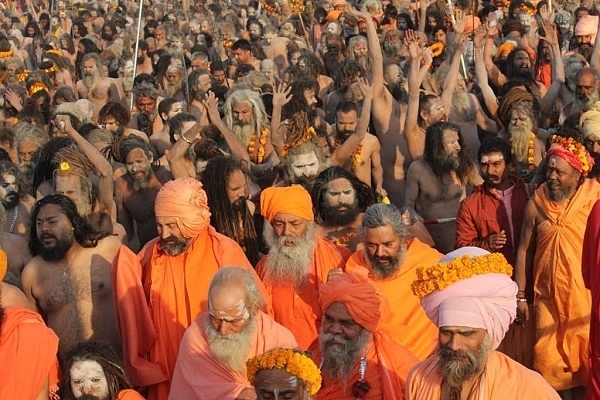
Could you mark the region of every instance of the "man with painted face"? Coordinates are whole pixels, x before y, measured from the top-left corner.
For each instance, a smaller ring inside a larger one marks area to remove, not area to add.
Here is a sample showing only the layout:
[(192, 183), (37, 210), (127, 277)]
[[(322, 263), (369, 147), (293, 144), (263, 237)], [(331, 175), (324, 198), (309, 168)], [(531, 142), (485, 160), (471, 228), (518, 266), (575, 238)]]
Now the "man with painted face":
[(208, 290), (208, 310), (197, 317), (186, 330), (183, 336), (175, 370), (169, 399), (256, 399), (254, 388), (248, 378), (246, 363), (248, 359), (272, 349), (297, 347), (297, 342), (292, 333), (260, 310), (263, 300), (259, 289), (250, 272), (238, 267), (221, 268), (214, 276)]
[(342, 267), (348, 254), (343, 254), (340, 249), (324, 238), (315, 235), (313, 207), (309, 193), (299, 185), (293, 185), (289, 187), (271, 187), (262, 191), (260, 201), (261, 213), (271, 225), (273, 232), (268, 235), (267, 242), (272, 244), (268, 255), (262, 258), (257, 266), (257, 271), (273, 300), (274, 319), (292, 331), (298, 340), (301, 349), (307, 349), (316, 337), (321, 320), (321, 314), (318, 310), (319, 295), (317, 290), (328, 278), (330, 270)]
[(8, 161), (4, 160), (0, 162), (0, 201), (6, 212), (7, 216), (1, 230), (5, 232), (17, 234), (28, 240), (30, 227), (30, 213), (35, 204), (35, 199), (25, 191), (24, 185), (22, 181), (22, 176), (15, 165)]
[[(202, 313), (210, 309), (209, 294), (209, 283), (222, 267), (233, 265), (241, 267), (248, 271), (264, 300), (264, 312), (270, 312), (270, 298), (239, 245), (234, 240), (216, 232), (210, 224), (210, 214), (206, 195), (200, 182), (193, 178), (181, 178), (169, 182), (162, 187), (156, 197), (154, 208), (159, 236), (147, 243), (137, 255), (122, 246), (113, 267), (113, 280), (116, 286), (116, 300), (122, 340), (124, 344), (124, 365), (135, 386), (148, 387), (148, 400), (164, 400), (168, 397), (182, 338), (186, 329)], [(217, 313), (215, 317), (225, 329), (231, 328), (230, 322), (246, 314), (241, 310), (229, 315), (230, 305), (216, 307), (225, 315)], [(176, 385), (188, 390), (191, 381), (184, 378), (184, 382)], [(247, 314), (258, 311), (248, 302)], [(184, 368), (187, 373), (193, 374), (200, 370)], [(198, 397), (184, 395), (175, 399), (183, 399)], [(195, 358), (187, 351), (187, 357)], [(234, 299), (235, 304), (242, 299)], [(220, 344), (227, 343), (225, 339)]]

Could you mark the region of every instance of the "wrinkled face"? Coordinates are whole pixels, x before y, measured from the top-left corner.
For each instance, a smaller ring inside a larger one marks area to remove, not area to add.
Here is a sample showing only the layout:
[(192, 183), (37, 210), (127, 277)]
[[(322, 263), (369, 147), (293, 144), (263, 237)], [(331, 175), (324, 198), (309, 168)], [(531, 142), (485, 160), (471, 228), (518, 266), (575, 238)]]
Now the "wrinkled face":
[(156, 107), (156, 99), (139, 96), (136, 100), (136, 104), (139, 111), (146, 114), (151, 114), (155, 111)]
[(96, 61), (92, 58), (85, 60), (82, 64), (83, 71), (86, 76), (93, 76), (96, 72), (97, 68)]
[(126, 157), (126, 168), (128, 172), (134, 180), (142, 180), (147, 178), (151, 171), (151, 166), (153, 159), (151, 155), (149, 156), (140, 148), (135, 148), (128, 153)]
[(442, 141), (443, 143), (444, 149), (447, 155), (452, 158), (459, 158), (461, 150), (461, 147), (459, 141), (459, 133), (448, 129), (443, 131), (443, 137)]
[(77, 204), (82, 198), (82, 194), (80, 177), (74, 174), (71, 174), (64, 176), (56, 174), (55, 179), (55, 192), (66, 196), (70, 199)]
[(17, 145), (17, 152), (18, 158), (20, 163), (25, 162), (32, 162), (40, 146), (36, 142), (32, 140), (21, 140)]
[(251, 24), (249, 28), (249, 34), (251, 39), (255, 40), (260, 39), (261, 35), (261, 29), (259, 25), (255, 24)]
[(242, 332), (246, 326), (250, 318), (250, 311), (246, 305), (247, 295), (239, 285), (235, 285), (226, 289), (222, 287), (217, 287), (210, 291), (208, 309), (210, 325), (223, 336)]
[(576, 170), (562, 158), (555, 155), (553, 155), (548, 158), (546, 170), (546, 192), (551, 201), (561, 202), (571, 198), (576, 192), (581, 174)]
[(110, 400), (107, 380), (103, 368), (97, 361), (91, 360), (86, 360), (84, 361), (75, 361), (70, 370), (70, 378), (71, 390), (76, 399), (85, 394), (97, 396), (100, 400)]
[(597, 136), (597, 134), (592, 134), (585, 138), (584, 143), (587, 149), (591, 154), (596, 156), (600, 154), (600, 131)]
[[(339, 302), (334, 302), (328, 306), (324, 313), (322, 323), (322, 332), (326, 334), (332, 334), (340, 337), (346, 340), (353, 341), (357, 339), (363, 329), (360, 325), (355, 322), (349, 313), (346, 305)], [(327, 346), (338, 346), (341, 345), (332, 340)]]
[(282, 369), (274, 368), (272, 369), (265, 369), (258, 371), (255, 377), (254, 384), (255, 389), (258, 400), (288, 399), (291, 400), (301, 400), (306, 399), (306, 389), (304, 383), (295, 376)]
[(300, 154), (296, 156), (291, 164), (291, 171), (295, 177), (317, 177), (319, 170), (319, 161), (314, 151), (309, 152), (311, 153)]
[(509, 129), (512, 128), (519, 128), (530, 123), (528, 114), (517, 110), (513, 110), (511, 113)]
[(247, 179), (243, 172), (239, 170), (231, 172), (227, 185), (227, 196), (230, 203), (234, 203), (238, 199), (247, 197), (249, 188)]
[(482, 176), (487, 185), (492, 188), (500, 186), (508, 177), (509, 169), (503, 156), (502, 152), (491, 152), (491, 153), (482, 155), (480, 161), (480, 165)]
[(181, 83), (181, 82), (183, 78), (179, 69), (169, 69), (167, 72), (166, 77), (167, 80), (170, 86), (176, 86)]
[(0, 199), (3, 205), (7, 209), (11, 209), (15, 207), (19, 202), (18, 189), (18, 185), (17, 178), (13, 175), (9, 173), (6, 173), (1, 175), (0, 182)]
[(532, 22), (532, 18), (533, 17), (528, 14), (524, 13), (520, 13), (518, 16), (518, 21), (522, 24), (525, 29), (526, 32), (529, 32), (531, 28)]
[(582, 100), (586, 100), (593, 95), (596, 89), (596, 82), (594, 76), (591, 72), (584, 71), (578, 74), (576, 81), (575, 93), (576, 97)]
[(239, 101), (232, 104), (232, 113), (237, 124), (243, 126), (247, 125), (251, 123), (253, 119), (253, 111), (252, 104), (249, 102), (243, 101)]
[(178, 37), (174, 37), (171, 41), (171, 46), (177, 49), (182, 49), (183, 45), (183, 43), (182, 39)]
[[(294, 238), (303, 238), (308, 226), (308, 221), (290, 214), (277, 213), (271, 223), (275, 234), (278, 238), (284, 236)], [(286, 241), (285, 246), (291, 246), (295, 243), (287, 242)]]

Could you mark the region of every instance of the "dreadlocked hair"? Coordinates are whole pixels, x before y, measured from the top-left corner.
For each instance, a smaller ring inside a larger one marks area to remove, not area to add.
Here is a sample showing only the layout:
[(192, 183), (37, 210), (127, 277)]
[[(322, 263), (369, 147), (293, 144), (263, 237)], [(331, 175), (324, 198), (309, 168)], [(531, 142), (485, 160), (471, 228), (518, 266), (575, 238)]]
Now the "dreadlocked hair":
[(499, 101), (497, 115), (498, 119), (506, 129), (509, 125), (512, 111), (516, 104), (521, 103), (530, 103), (532, 110), (532, 120), (534, 123), (534, 127), (538, 126), (537, 120), (536, 116), (540, 115), (541, 110), (538, 102), (534, 95), (528, 91), (518, 87), (509, 90)]
[(39, 153), (38, 161), (34, 169), (31, 193), (32, 196), (37, 197), (36, 194), (37, 189), (44, 181), (53, 179), (53, 173), (58, 167), (58, 163), (54, 162), (54, 157), (60, 149), (73, 145), (75, 143), (70, 137), (54, 137), (40, 148)]
[(61, 149), (56, 153), (53, 161), (57, 166), (53, 174), (53, 181), (56, 182), (56, 176), (68, 177), (70, 175), (76, 175), (80, 180), (81, 191), (87, 196), (87, 200), (90, 205), (93, 205), (97, 197), (91, 180), (89, 175), (96, 169), (85, 155), (79, 146), (75, 144), (72, 145)]
[(71, 389), (71, 381), (70, 370), (75, 362), (94, 361), (98, 363), (102, 368), (107, 381), (108, 391), (108, 398), (112, 399), (116, 399), (120, 391), (133, 388), (125, 373), (114, 350), (108, 344), (94, 341), (80, 342), (68, 354), (62, 369), (65, 373), (64, 378), (60, 385), (61, 395), (63, 399), (72, 400), (77, 399)]
[(222, 156), (218, 156), (209, 160), (202, 177), (203, 186), (206, 193), (211, 214), (211, 224), (218, 232), (235, 240), (242, 248), (251, 264), (255, 266), (259, 259), (259, 243), (254, 224), (254, 220), (247, 207), (245, 198), (235, 199), (240, 204), (232, 204), (227, 195), (227, 186), (232, 174), (237, 171), (241, 171), (249, 182), (249, 173), (247, 167), (236, 159)]
[[(50, 194), (38, 201), (32, 211), (30, 219), (31, 226), (35, 227), (38, 214), (41, 208), (49, 204), (53, 204), (58, 205), (62, 213), (69, 219), (74, 230), (74, 237), (78, 244), (85, 248), (95, 248), (100, 240), (108, 236), (113, 236), (109, 232), (97, 231), (78, 213), (77, 208), (74, 202), (66, 196), (59, 194)], [(35, 256), (39, 254), (41, 249), (41, 244), (37, 235), (36, 229), (31, 229), (29, 243), (29, 248), (32, 255)]]

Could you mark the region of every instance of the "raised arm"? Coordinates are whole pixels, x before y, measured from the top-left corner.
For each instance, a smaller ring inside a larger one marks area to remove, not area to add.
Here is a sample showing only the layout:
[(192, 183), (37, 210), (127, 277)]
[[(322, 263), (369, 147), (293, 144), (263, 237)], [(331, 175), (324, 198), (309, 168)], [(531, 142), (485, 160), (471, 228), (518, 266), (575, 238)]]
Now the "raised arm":
[(448, 73), (445, 80), (443, 84), (443, 89), (441, 97), (442, 103), (444, 107), (444, 111), (446, 116), (450, 115), (452, 107), (452, 98), (456, 87), (459, 74), (459, 69), (460, 65), (461, 57), (466, 45), (466, 38), (462, 37), (461, 41), (456, 51), (454, 52)]
[(277, 154), (281, 158), (282, 156), (283, 146), (286, 140), (285, 135), (285, 129), (280, 132), (282, 112), (282, 108), (292, 99), (291, 89), (292, 89), (291, 85), (287, 87), (282, 83), (273, 87), (273, 101), (272, 99), (273, 109), (271, 119), (271, 127), (270, 132), (271, 138), (271, 142)]
[(364, 96), (361, 112), (355, 131), (344, 143), (335, 149), (331, 157), (333, 165), (343, 165), (345, 161), (349, 158), (360, 144), (366, 135), (370, 119), (371, 110), (371, 106), (373, 95), (372, 87), (368, 83), (365, 78), (360, 78), (358, 84)]
[(554, 22), (554, 14), (548, 13), (546, 6), (543, 6), (540, 11), (542, 15), (542, 25), (545, 33), (545, 37), (540, 37), (540, 40), (544, 40), (548, 43), (549, 49), (552, 59), (552, 84), (544, 96), (540, 101), (540, 106), (542, 114), (546, 114), (550, 112), (554, 106), (557, 98), (565, 86), (565, 73), (563, 59), (558, 40), (558, 36)]
[[(408, 94), (409, 94), (404, 131), (405, 138), (407, 143), (410, 156), (414, 159), (422, 157), (424, 149), (425, 136), (418, 125), (418, 119), (420, 95), (419, 90), (421, 83), (419, 66), (421, 58), (423, 52), (418, 42), (415, 37), (414, 32), (407, 30), (405, 37), (405, 42), (409, 49), (410, 61), (410, 67), (407, 79), (408, 83)], [(425, 64), (422, 69), (428, 69), (430, 65)]]
[(501, 87), (506, 81), (506, 77), (498, 68), (493, 61), (494, 39), (497, 33), (497, 24), (490, 26), (490, 23), (486, 23), (487, 32), (486, 39), (483, 56), (484, 56), (484, 64), (487, 71), (489, 77), (496, 87)]
[(206, 98), (203, 103), (207, 110), (210, 121), (219, 131), (225, 140), (229, 148), (231, 154), (241, 161), (245, 161), (250, 166), (250, 157), (247, 150), (242, 142), (226, 125), (221, 119), (219, 114), (217, 100), (215, 94), (211, 91), (209, 91)]
[(199, 137), (202, 126), (201, 122), (198, 121), (187, 131), (181, 135), (177, 141), (173, 145), (166, 156), (172, 174), (175, 179), (189, 177), (189, 173), (184, 160), (189, 147), (193, 145)]
[(489, 84), (489, 82), (486, 68), (484, 64), (484, 57), (483, 55), (487, 32), (486, 28), (482, 24), (475, 32), (474, 42), (475, 52), (475, 72), (476, 80), (481, 91), (485, 106), (489, 111), (491, 116), (495, 116), (497, 114), (498, 106), (497, 98), (493, 90)]

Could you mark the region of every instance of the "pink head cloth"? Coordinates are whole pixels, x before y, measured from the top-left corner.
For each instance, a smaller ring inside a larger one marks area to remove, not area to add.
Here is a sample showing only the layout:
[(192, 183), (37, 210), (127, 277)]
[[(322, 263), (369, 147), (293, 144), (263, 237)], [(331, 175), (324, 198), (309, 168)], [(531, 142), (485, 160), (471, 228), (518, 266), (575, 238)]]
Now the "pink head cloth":
[(574, 36), (585, 36), (592, 35), (590, 43), (593, 47), (598, 29), (599, 17), (590, 15), (584, 15), (577, 23), (574, 29)]
[[(547, 154), (548, 159), (551, 155), (555, 155), (563, 159), (570, 165), (580, 173), (585, 176), (589, 173), (589, 170), (584, 172), (583, 168), (583, 164), (579, 157), (569, 150), (564, 148), (563, 146), (557, 143), (551, 144), (551, 146)], [(590, 169), (594, 166), (595, 162), (593, 158), (586, 149), (584, 156), (588, 164)]]
[[(497, 273), (490, 273), (482, 275), (473, 275), (472, 277), (460, 280), (442, 290), (438, 290), (421, 299), (421, 303), (428, 316), (438, 327), (449, 326), (459, 326), (485, 329), (492, 339), (496, 349), (499, 345), (516, 315), (517, 304), (516, 299), (518, 288), (516, 284), (508, 275)], [(463, 247), (447, 254), (439, 263), (445, 263), (464, 255), (478, 256), (491, 254), (485, 250), (475, 247)]]
[(156, 217), (170, 217), (174, 218), (183, 236), (187, 238), (191, 238), (195, 237), (202, 231), (208, 227), (210, 222), (210, 214), (206, 194), (201, 183), (195, 179), (191, 178), (180, 178), (168, 182), (163, 186), (156, 197), (155, 206), (155, 213)]

